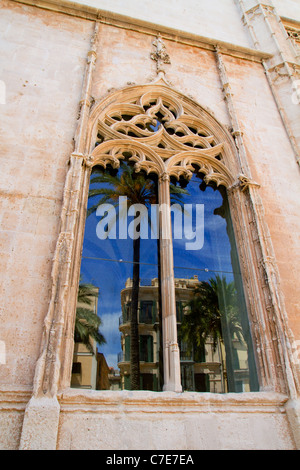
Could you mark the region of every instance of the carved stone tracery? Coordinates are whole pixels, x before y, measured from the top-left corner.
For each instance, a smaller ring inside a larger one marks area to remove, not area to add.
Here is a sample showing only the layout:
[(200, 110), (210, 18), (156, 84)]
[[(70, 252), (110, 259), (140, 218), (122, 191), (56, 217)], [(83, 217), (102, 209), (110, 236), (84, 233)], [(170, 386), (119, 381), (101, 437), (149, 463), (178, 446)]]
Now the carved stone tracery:
[(300, 50), (300, 29), (298, 28), (294, 28), (290, 26), (286, 25), (284, 25), (288, 36), (292, 41), (296, 47)]
[(232, 183), (232, 175), (223, 162), (224, 143), (215, 136), (205, 119), (190, 112), (181, 101), (172, 97), (160, 86), (153, 86), (152, 89), (132, 98), (126, 102), (110, 105), (98, 119), (94, 149), (91, 141), (91, 153), (89, 157), (90, 164), (99, 164), (103, 166), (110, 164), (116, 169), (119, 165), (119, 161), (126, 157), (135, 162), (136, 171), (144, 170), (148, 173), (154, 172), (160, 175), (163, 171), (178, 179), (182, 177), (190, 179), (196, 167), (204, 176), (207, 182), (213, 181), (217, 184), (228, 186)]

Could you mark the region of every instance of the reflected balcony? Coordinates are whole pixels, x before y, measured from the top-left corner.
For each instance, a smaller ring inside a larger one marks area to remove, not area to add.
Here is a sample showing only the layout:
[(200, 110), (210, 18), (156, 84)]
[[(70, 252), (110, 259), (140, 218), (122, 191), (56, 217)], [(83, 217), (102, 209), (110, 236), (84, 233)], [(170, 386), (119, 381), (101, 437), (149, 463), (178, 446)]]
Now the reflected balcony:
[[(147, 314), (139, 308), (138, 311), (138, 323), (141, 324), (152, 325), (156, 323), (158, 323), (158, 316), (153, 312), (148, 312)], [(119, 327), (130, 324), (130, 315), (125, 315), (127, 316), (120, 315), (119, 320)]]
[(190, 352), (180, 350), (180, 361), (183, 362), (194, 362), (193, 353), (188, 353)]

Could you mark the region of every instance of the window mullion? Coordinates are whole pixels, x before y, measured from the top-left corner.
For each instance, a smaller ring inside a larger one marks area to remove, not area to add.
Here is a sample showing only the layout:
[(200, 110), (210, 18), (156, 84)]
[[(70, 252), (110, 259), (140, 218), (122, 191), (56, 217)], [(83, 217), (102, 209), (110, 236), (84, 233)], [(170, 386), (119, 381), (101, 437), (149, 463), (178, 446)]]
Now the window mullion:
[(180, 359), (177, 335), (176, 307), (174, 274), (172, 233), (171, 222), (170, 199), (170, 182), (169, 175), (165, 173), (159, 179), (158, 189), (159, 205), (159, 227), (161, 268), (161, 286), (162, 308), (163, 338), (164, 377), (164, 391), (169, 391), (182, 392), (180, 372)]

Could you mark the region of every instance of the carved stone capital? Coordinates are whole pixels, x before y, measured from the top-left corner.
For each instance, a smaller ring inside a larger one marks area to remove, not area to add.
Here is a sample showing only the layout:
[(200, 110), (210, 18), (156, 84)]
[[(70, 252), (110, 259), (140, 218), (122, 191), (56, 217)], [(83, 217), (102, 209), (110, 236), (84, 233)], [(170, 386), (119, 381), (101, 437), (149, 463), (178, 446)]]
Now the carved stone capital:
[(240, 130), (232, 130), (232, 131), (231, 133), (234, 138), (237, 137), (241, 137), (243, 136), (243, 132)]
[(90, 63), (95, 64), (97, 58), (97, 54), (95, 50), (90, 50), (87, 55), (87, 62)]
[(95, 161), (95, 157), (94, 156), (90, 154), (90, 155), (83, 156), (84, 165), (89, 168), (92, 167)]
[(244, 175), (239, 175), (238, 179), (240, 183), (240, 187), (242, 192), (243, 192), (251, 186), (261, 187), (260, 186), (260, 185), (246, 176)]
[(229, 82), (225, 83), (224, 82), (222, 90), (224, 94), (225, 98), (229, 98), (228, 97), (233, 95), (231, 89)]
[(243, 192), (244, 192), (252, 186), (255, 186), (259, 188), (260, 186), (259, 184), (252, 180), (248, 177), (242, 174), (240, 174), (237, 179), (237, 181), (235, 181), (233, 185), (231, 185), (228, 189), (228, 191), (232, 191), (238, 189), (239, 189)]
[(170, 176), (167, 172), (163, 172), (163, 173), (159, 175), (159, 181), (170, 181)]

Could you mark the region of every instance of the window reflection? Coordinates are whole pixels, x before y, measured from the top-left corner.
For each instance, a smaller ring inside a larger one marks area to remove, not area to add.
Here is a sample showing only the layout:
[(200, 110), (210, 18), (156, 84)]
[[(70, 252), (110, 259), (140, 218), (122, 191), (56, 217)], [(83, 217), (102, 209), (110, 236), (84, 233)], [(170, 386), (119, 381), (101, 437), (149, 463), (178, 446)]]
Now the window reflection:
[[(106, 342), (93, 342), (93, 350), (89, 350), (75, 335), (75, 345), (71, 387), (90, 388), (102, 390), (142, 389), (153, 390), (160, 390), (162, 386), (159, 355), (160, 335), (158, 280), (159, 276), (158, 263), (158, 240), (151, 237), (151, 229), (148, 237), (142, 234), (142, 224), (140, 218), (140, 213), (130, 212), (130, 207), (134, 204), (142, 204), (147, 207), (156, 203), (156, 182), (140, 174), (135, 174), (130, 166), (124, 163), (118, 173), (111, 171), (105, 172), (97, 168), (92, 172), (88, 206), (81, 266), (81, 280), (93, 286), (95, 291), (99, 293), (95, 308), (100, 321), (99, 330)], [(109, 207), (100, 214), (97, 208), (105, 203), (116, 207), (115, 218), (108, 217)], [(127, 196), (127, 214), (125, 219), (119, 204), (121, 196)], [(133, 364), (135, 364), (135, 380), (138, 384), (132, 385)], [(136, 315), (136, 332), (132, 327)]]
[[(160, 364), (159, 362), (160, 334), (159, 312), (158, 277), (151, 279), (140, 278), (138, 313), (139, 339), (140, 384), (140, 389), (157, 391), (161, 389), (162, 385), (160, 377)], [(131, 340), (130, 336), (131, 310), (132, 286), (132, 279), (127, 279), (125, 287), (121, 292), (122, 315), (120, 319), (121, 342), (122, 350), (119, 356), (119, 362), (120, 374), (122, 378), (122, 389), (131, 389), (130, 375), (131, 363)], [(157, 269), (156, 265), (151, 268)]]
[[(140, 173), (136, 174), (125, 161), (118, 171), (95, 168), (92, 173), (82, 256), (81, 273), (75, 332), (75, 343), (71, 387), (103, 390), (146, 390), (161, 391), (163, 387), (162, 333), (160, 274), (160, 249), (155, 217), (145, 221), (140, 212), (130, 212), (129, 208), (134, 204), (141, 204), (148, 208), (157, 202), (157, 181)], [(184, 391), (211, 392), (217, 393), (251, 391), (258, 389), (254, 358), (240, 272), (227, 200), (225, 192), (206, 186), (195, 174), (184, 190), (178, 185), (171, 187), (171, 200), (172, 210), (176, 312), (182, 386)], [(116, 212), (109, 213), (109, 208), (97, 212), (97, 206), (110, 203)], [(120, 202), (126, 197), (126, 218)], [(85, 296), (80, 295), (84, 287), (88, 289)], [(92, 327), (98, 332), (94, 336)]]
[[(177, 328), (180, 351), (181, 377), (183, 390), (190, 391), (223, 393), (227, 392), (258, 391), (258, 385), (251, 338), (243, 293), (241, 277), (226, 194), (221, 190), (206, 186), (194, 175), (187, 186), (189, 195), (184, 197), (184, 202), (193, 206), (204, 204), (204, 243), (199, 250), (186, 251), (187, 238), (183, 237), (179, 240), (173, 239), (177, 312)], [(192, 213), (190, 222), (195, 232), (197, 228), (195, 217)]]

